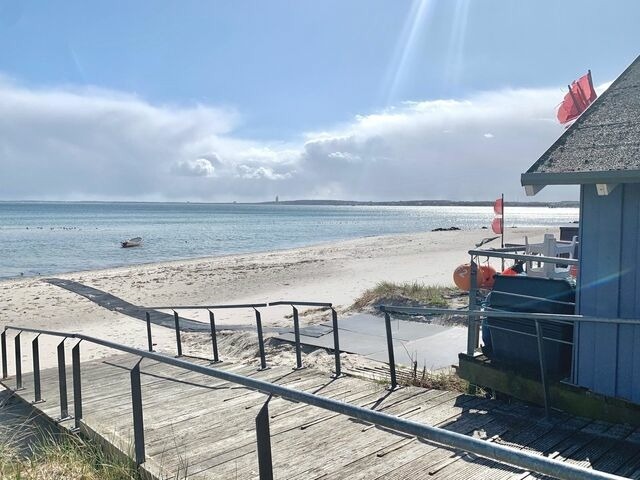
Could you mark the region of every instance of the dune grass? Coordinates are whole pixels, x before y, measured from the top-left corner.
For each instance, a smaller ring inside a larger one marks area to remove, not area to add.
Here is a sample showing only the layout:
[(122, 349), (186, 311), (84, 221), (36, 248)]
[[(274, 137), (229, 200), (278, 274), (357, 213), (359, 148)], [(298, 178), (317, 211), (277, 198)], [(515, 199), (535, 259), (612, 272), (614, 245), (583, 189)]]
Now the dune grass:
[(352, 308), (359, 311), (366, 308), (382, 304), (408, 305), (415, 306), (419, 305), (443, 308), (449, 305), (448, 297), (455, 292), (455, 288), (435, 285), (426, 285), (416, 282), (395, 283), (384, 281), (362, 293), (353, 303)]
[(32, 446), (30, 454), (25, 455), (18, 453), (18, 448), (10, 443), (0, 443), (0, 478), (4, 479), (29, 480), (69, 480), (73, 479), (94, 480), (141, 480), (134, 463), (106, 454), (97, 444), (68, 433), (54, 434), (46, 433)]
[(433, 389), (451, 391), (465, 393), (469, 391), (469, 385), (467, 381), (460, 378), (454, 369), (442, 370), (433, 372), (429, 371), (424, 367), (420, 373), (414, 366), (411, 375), (405, 376), (401, 378), (402, 383), (406, 385), (417, 386), (429, 389)]

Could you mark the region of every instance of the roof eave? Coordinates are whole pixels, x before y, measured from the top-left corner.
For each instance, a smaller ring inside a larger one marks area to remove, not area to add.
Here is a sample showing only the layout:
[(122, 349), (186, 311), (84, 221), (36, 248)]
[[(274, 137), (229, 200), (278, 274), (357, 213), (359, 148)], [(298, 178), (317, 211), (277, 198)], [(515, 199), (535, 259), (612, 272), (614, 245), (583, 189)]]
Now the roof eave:
[(521, 186), (534, 185), (540, 186), (553, 185), (566, 185), (628, 183), (640, 183), (640, 170), (623, 171), (603, 171), (581, 172), (554, 172), (544, 173), (538, 172), (521, 174)]

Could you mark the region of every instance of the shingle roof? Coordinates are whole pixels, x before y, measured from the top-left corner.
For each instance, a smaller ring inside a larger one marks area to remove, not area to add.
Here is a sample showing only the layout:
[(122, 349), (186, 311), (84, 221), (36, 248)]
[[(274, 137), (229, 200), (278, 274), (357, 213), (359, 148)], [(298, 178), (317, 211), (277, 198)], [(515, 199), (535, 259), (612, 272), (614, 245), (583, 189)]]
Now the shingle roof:
[(522, 185), (640, 182), (640, 55), (612, 84), (521, 177)]

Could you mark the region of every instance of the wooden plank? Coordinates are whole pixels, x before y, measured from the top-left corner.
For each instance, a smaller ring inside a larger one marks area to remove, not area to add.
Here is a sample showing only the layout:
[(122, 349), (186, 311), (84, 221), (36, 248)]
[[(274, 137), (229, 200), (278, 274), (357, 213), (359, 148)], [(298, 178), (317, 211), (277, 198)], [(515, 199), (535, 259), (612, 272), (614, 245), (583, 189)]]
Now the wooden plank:
[[(381, 445), (395, 440), (399, 437), (411, 440), (412, 437), (393, 432), (387, 429), (364, 426), (359, 433), (357, 430), (346, 438), (341, 438), (325, 446), (321, 444), (316, 448), (321, 448), (322, 455), (317, 458), (312, 457), (304, 461), (302, 470), (298, 474), (303, 477), (317, 475), (326, 467), (326, 458), (331, 458), (331, 465), (344, 465), (362, 456), (378, 450)], [(398, 406), (404, 409), (414, 402), (419, 389), (407, 389), (411, 399)], [(447, 391), (447, 398), (443, 400), (441, 396), (434, 399), (444, 405), (455, 404), (457, 395), (450, 396)], [(287, 470), (289, 475), (298, 473), (299, 467)], [(483, 402), (478, 397), (465, 399), (469, 402)], [(341, 416), (339, 420), (343, 422), (354, 422)], [(413, 411), (411, 419), (420, 421)], [(303, 456), (306, 450), (302, 450), (299, 455)], [(424, 416), (427, 412), (419, 412)], [(300, 440), (296, 440), (296, 444), (300, 444)]]
[[(116, 406), (125, 410), (115, 410), (125, 415), (130, 405), (130, 393), (129, 370), (114, 370), (111, 375), (103, 376), (105, 369), (112, 368), (102, 364), (92, 365), (88, 372), (83, 372), (83, 401), (85, 417), (94, 416), (102, 410), (106, 404), (113, 410)], [(59, 410), (58, 379), (56, 369), (56, 375), (43, 375), (43, 392), (53, 392), (53, 395), (48, 395), (47, 402), (38, 406), (44, 413), (54, 417)], [(157, 374), (149, 375), (147, 370), (141, 377), (143, 391), (155, 385), (166, 389), (167, 380), (180, 382), (186, 376), (182, 375), (176, 379)], [(67, 368), (67, 377), (68, 399), (70, 412), (73, 412), (73, 404), (71, 370)], [(149, 367), (154, 372), (161, 367), (157, 362), (153, 362)], [(29, 388), (20, 393), (27, 399), (31, 396)], [(182, 369), (181, 374), (187, 371)]]
[[(274, 420), (271, 427), (272, 431), (272, 444), (275, 450), (275, 444), (279, 442), (278, 435), (281, 431), (286, 432), (294, 429), (307, 430), (312, 428), (316, 431), (321, 428), (324, 423), (340, 416), (336, 414), (327, 414), (327, 412), (319, 409), (308, 410), (308, 406), (306, 410), (307, 415), (311, 414), (310, 420), (301, 422), (299, 414), (291, 420), (294, 422), (286, 425)], [(370, 407), (379, 402), (380, 392), (375, 392), (366, 397), (372, 399), (369, 401)], [(255, 451), (255, 439), (251, 438), (250, 442), (246, 445), (247, 453)], [(398, 392), (394, 392), (391, 402), (397, 403)], [(413, 392), (405, 391), (404, 394), (407, 398), (413, 396)], [(273, 416), (274, 406), (273, 402), (269, 410)], [(220, 459), (214, 459), (213, 463), (217, 465)], [(235, 454), (238, 455), (239, 451), (236, 447), (234, 450)], [(362, 398), (361, 400), (355, 403), (362, 403)], [(353, 403), (353, 399), (349, 400)], [(364, 428), (361, 424), (360, 428)], [(245, 454), (244, 451), (241, 456)]]
[[(200, 401), (202, 394), (210, 395), (217, 391), (229, 392), (228, 395), (233, 395), (237, 391), (246, 391), (230, 383), (215, 378), (202, 375), (191, 371), (189, 376), (183, 376), (179, 382), (169, 381), (162, 382), (158, 381), (142, 382), (143, 409), (146, 413), (155, 411), (159, 406), (168, 413), (182, 408), (177, 401), (178, 398), (187, 398)], [(121, 390), (116, 394), (97, 399), (86, 408), (99, 412), (103, 411), (106, 406), (112, 407), (117, 405), (126, 408), (130, 401), (130, 388), (127, 374), (127, 381), (121, 385)], [(280, 371), (272, 370), (266, 370), (255, 375), (249, 375), (268, 381), (273, 381), (282, 376)], [(110, 422), (118, 422), (125, 413), (109, 414)], [(246, 372), (240, 371), (241, 374), (254, 374), (254, 371)], [(145, 375), (141, 375), (142, 379), (149, 378)]]
[[(305, 471), (311, 467), (317, 468), (327, 464), (328, 458), (334, 461), (345, 456), (352, 456), (354, 452), (366, 452), (372, 449), (377, 449), (377, 444), (382, 436), (404, 436), (377, 429), (363, 433), (361, 424), (354, 422), (343, 416), (337, 416), (316, 424), (311, 428), (303, 429), (289, 429), (277, 435), (272, 437), (272, 450), (274, 466), (274, 472), (278, 477), (287, 478)], [(254, 461), (252, 457), (244, 456), (238, 463), (239, 478), (248, 478), (254, 473)], [(223, 470), (215, 473), (222, 478), (231, 474), (233, 470)]]
[[(333, 461), (330, 466), (330, 470), (326, 469), (317, 476), (310, 476), (304, 478), (334, 478), (339, 475), (345, 478), (362, 479), (373, 478), (383, 472), (385, 468), (390, 470), (401, 461), (401, 454), (409, 450), (413, 452), (405, 457), (417, 457), (428, 451), (438, 448), (432, 444), (421, 442), (414, 438), (399, 441), (395, 438), (385, 442), (380, 442), (377, 450), (367, 455), (363, 455), (344, 465), (336, 465)], [(471, 416), (460, 415), (465, 417), (465, 421), (456, 421), (446, 420), (451, 424), (446, 428), (459, 433), (469, 434), (493, 421), (493, 417), (487, 410), (483, 414)], [(488, 405), (488, 402), (478, 405), (479, 410)], [(468, 412), (474, 410), (470, 408)]]
[[(515, 472), (519, 474), (525, 473), (518, 469), (504, 468), (498, 464), (464, 452), (460, 452), (459, 457), (439, 466), (430, 468), (429, 472), (432, 476), (441, 471), (442, 478), (463, 478), (467, 475), (471, 475), (475, 478), (482, 479), (499, 479), (509, 477)], [(554, 426), (566, 420), (566, 416), (562, 416), (551, 422), (545, 420), (517, 422), (500, 435), (491, 437), (487, 440), (508, 446), (521, 449), (539, 439), (553, 429)], [(525, 410), (525, 406), (520, 407)]]
[[(248, 455), (254, 460), (256, 448), (253, 426), (254, 419), (258, 409), (262, 404), (256, 405), (253, 412), (245, 412), (244, 416), (234, 421), (234, 425), (244, 425), (240, 432), (221, 439), (214, 437), (214, 441), (192, 453), (190, 457), (192, 464), (196, 464), (206, 469), (216, 467), (216, 471), (229, 468), (228, 466), (220, 467), (226, 463), (233, 462), (239, 462), (242, 457)], [(307, 406), (306, 408), (294, 416), (280, 418), (271, 424), (272, 447), (275, 451), (277, 443), (281, 441), (281, 435), (293, 430), (298, 430), (304, 434), (319, 431), (322, 423), (330, 421), (338, 416), (319, 408)], [(354, 392), (354, 396), (348, 400), (352, 403), (361, 404), (365, 402), (372, 404), (378, 399), (379, 392)], [(275, 397), (270, 403), (270, 412), (277, 412), (281, 409), (290, 409), (291, 402), (276, 398)], [(211, 452), (217, 452), (214, 457)]]
[[(630, 432), (623, 426), (617, 425), (612, 425), (604, 422), (596, 421), (588, 424), (583, 428), (577, 431), (555, 446), (547, 455), (550, 458), (574, 464), (580, 464), (584, 466), (590, 466), (591, 461), (595, 461), (612, 448), (611, 438), (621, 438), (629, 435)], [(548, 479), (552, 477), (531, 473), (521, 478), (543, 478)]]
[[(221, 428), (225, 435), (240, 437), (238, 433), (229, 428), (229, 424), (237, 424), (238, 420), (230, 416), (226, 409), (226, 405), (221, 405), (220, 402), (212, 402), (212, 408), (216, 409), (221, 408), (222, 410), (218, 413), (222, 420), (214, 423), (209, 422), (208, 429), (217, 428)], [(251, 423), (255, 414), (244, 408), (234, 409), (235, 415), (242, 417), (248, 418)], [(260, 401), (254, 403), (254, 409), (257, 410), (264, 400), (264, 395), (257, 394)], [(198, 431), (191, 432), (190, 439), (196, 440), (201, 433)], [(247, 441), (253, 446), (254, 441), (253, 432), (250, 428), (248, 434), (251, 439)], [(281, 408), (285, 410), (290, 409), (293, 404), (289, 402)], [(211, 430), (211, 436), (218, 441), (220, 436)], [(167, 432), (160, 432), (160, 438), (165, 437)], [(207, 449), (211, 447), (210, 441), (208, 445), (204, 442)], [(199, 447), (203, 447), (201, 440)], [(213, 416), (206, 415), (209, 418), (213, 418)], [(204, 434), (206, 437), (207, 433), (205, 430)], [(273, 413), (274, 408), (270, 409)]]
[[(253, 366), (220, 364), (215, 367), (232, 371), (406, 418), (568, 461), (580, 463), (593, 462), (610, 471), (633, 473), (640, 468), (640, 432), (631, 428), (562, 415), (547, 423), (543, 418), (541, 409), (520, 404), (509, 405), (475, 396), (410, 387), (391, 392), (385, 390), (383, 385), (351, 377), (331, 378), (310, 368), (293, 372), (289, 367), (276, 367), (259, 373)], [(257, 461), (254, 419), (266, 398), (264, 394), (194, 372), (145, 360), (142, 364), (143, 400), (148, 468), (155, 476), (201, 478), (257, 478)], [(426, 441), (420, 440), (308, 405), (273, 398), (270, 403), (270, 422), (274, 472), (277, 478), (336, 478), (363, 479), (378, 478), (489, 479), (524, 478), (529, 473)], [(131, 410), (129, 370), (137, 360), (136, 356), (119, 355), (112, 358), (82, 363), (84, 421), (104, 437), (126, 449), (131, 443)], [(57, 393), (57, 368), (42, 371), (43, 391)], [(59, 402), (55, 394), (45, 403), (36, 406), (53, 416), (59, 415)], [(17, 394), (30, 400), (32, 386), (26, 374), (25, 389)], [(67, 370), (70, 410), (73, 414), (71, 367)], [(196, 359), (202, 365), (206, 360)]]
[[(422, 392), (411, 389), (406, 389), (406, 396), (401, 400), (390, 398), (375, 409), (405, 418), (412, 418), (421, 410), (435, 407), (439, 404), (450, 400), (446, 392), (431, 390)], [(330, 448), (323, 450), (323, 458), (331, 458), (331, 468), (335, 469), (342, 465), (346, 465), (367, 454), (369, 447), (368, 443), (366, 448), (356, 448), (352, 438), (336, 443)], [(361, 423), (360, 436), (375, 440), (375, 445), (371, 445), (374, 451), (380, 450), (381, 447), (397, 442), (399, 437), (405, 441), (411, 441), (412, 437), (396, 434), (390, 430)], [(299, 473), (300, 477), (315, 478), (323, 474), (327, 468), (326, 460), (313, 468), (308, 460), (305, 464), (306, 469)], [(359, 423), (355, 420), (342, 417), (343, 421), (348, 421)], [(288, 473), (293, 476), (293, 471)]]
[[(403, 479), (424, 476), (431, 470), (437, 473), (441, 473), (443, 468), (459, 459), (465, 453), (459, 450), (443, 447), (432, 442), (428, 442), (433, 448), (418, 456), (405, 456), (401, 462), (395, 462), (389, 470), (375, 477), (376, 479)], [(511, 430), (518, 430), (528, 428), (529, 424), (526, 418), (514, 414), (510, 415), (501, 410), (491, 414), (493, 419), (482, 428), (483, 438), (495, 438)], [(454, 427), (455, 422), (448, 422), (448, 428)]]
[[(213, 401), (207, 405), (203, 405), (200, 409), (190, 409), (199, 413), (196, 417), (191, 415), (173, 420), (169, 423), (157, 429), (158, 421), (153, 421), (154, 428), (149, 430), (148, 453), (153, 454), (156, 445), (162, 447), (165, 437), (170, 433), (175, 437), (184, 437), (182, 445), (194, 453), (198, 451), (197, 447), (201, 447), (211, 437), (220, 440), (220, 434), (214, 436), (214, 430), (220, 429), (227, 435), (233, 436), (238, 433), (228, 427), (234, 425), (243, 418), (253, 418), (266, 398), (263, 394), (253, 392), (255, 396), (247, 400), (247, 406), (234, 407), (222, 404), (218, 401)], [(202, 425), (202, 418), (207, 418), (207, 425)], [(283, 405), (283, 409), (289, 409), (289, 404)], [(304, 384), (298, 384), (298, 388)], [(197, 448), (190, 450), (192, 446)], [(276, 409), (271, 408), (272, 412)]]
[(640, 429), (635, 431), (625, 439), (625, 443), (629, 443), (632, 447), (635, 446), (635, 455), (629, 458), (626, 458), (623, 464), (617, 467), (617, 469), (613, 472), (618, 475), (632, 478), (636, 478), (640, 477)]
[(631, 434), (633, 429), (632, 427), (621, 425), (613, 425), (602, 435), (592, 435), (592, 440), (580, 449), (576, 451), (563, 461), (585, 467), (591, 467), (593, 463), (597, 462), (602, 456), (619, 444), (618, 440), (622, 440)]
[[(585, 185), (583, 188), (580, 248), (580, 259), (590, 259), (581, 263), (579, 279), (581, 294), (577, 308), (579, 314), (606, 317), (616, 317), (619, 313), (619, 272), (626, 267), (620, 264), (623, 202), (623, 188), (615, 189), (610, 195), (602, 197), (598, 196), (593, 185)], [(616, 369), (618, 343), (618, 326), (603, 324), (581, 324), (576, 339), (576, 345), (578, 362), (575, 366), (577, 374), (577, 383), (596, 392), (615, 397)]]

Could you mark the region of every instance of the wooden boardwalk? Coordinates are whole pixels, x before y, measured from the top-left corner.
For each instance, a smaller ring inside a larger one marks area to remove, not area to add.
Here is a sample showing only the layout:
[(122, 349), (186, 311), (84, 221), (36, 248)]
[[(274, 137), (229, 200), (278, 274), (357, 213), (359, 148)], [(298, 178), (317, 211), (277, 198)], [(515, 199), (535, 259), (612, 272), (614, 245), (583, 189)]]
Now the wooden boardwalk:
[[(550, 421), (545, 420), (541, 409), (449, 392), (408, 387), (389, 393), (382, 384), (347, 376), (333, 380), (323, 373), (311, 369), (293, 370), (289, 367), (277, 367), (258, 372), (254, 367), (221, 363), (217, 367), (381, 411), (534, 452), (541, 452), (554, 458), (640, 479), (640, 430), (558, 414)], [(157, 478), (204, 478), (235, 479), (258, 478), (256, 447), (255, 417), (266, 399), (266, 395), (232, 384), (146, 359), (141, 363), (146, 455), (145, 469)], [(515, 479), (530, 478), (527, 472), (370, 425), (314, 407), (273, 398), (269, 407), (274, 476), (280, 479), (410, 479), (422, 478), (445, 479)], [(138, 359), (129, 355), (119, 355), (82, 364), (83, 420), (87, 427), (126, 451), (131, 451), (132, 419), (129, 372)], [(52, 418), (60, 417), (57, 368), (42, 371), (42, 392), (46, 401), (34, 406)], [(33, 399), (32, 374), (24, 374), (24, 389), (16, 393), (28, 402)], [(73, 415), (71, 371), (68, 367), (69, 409)], [(74, 420), (61, 422), (71, 429)], [(4, 385), (14, 387), (15, 383), (9, 378)]]

